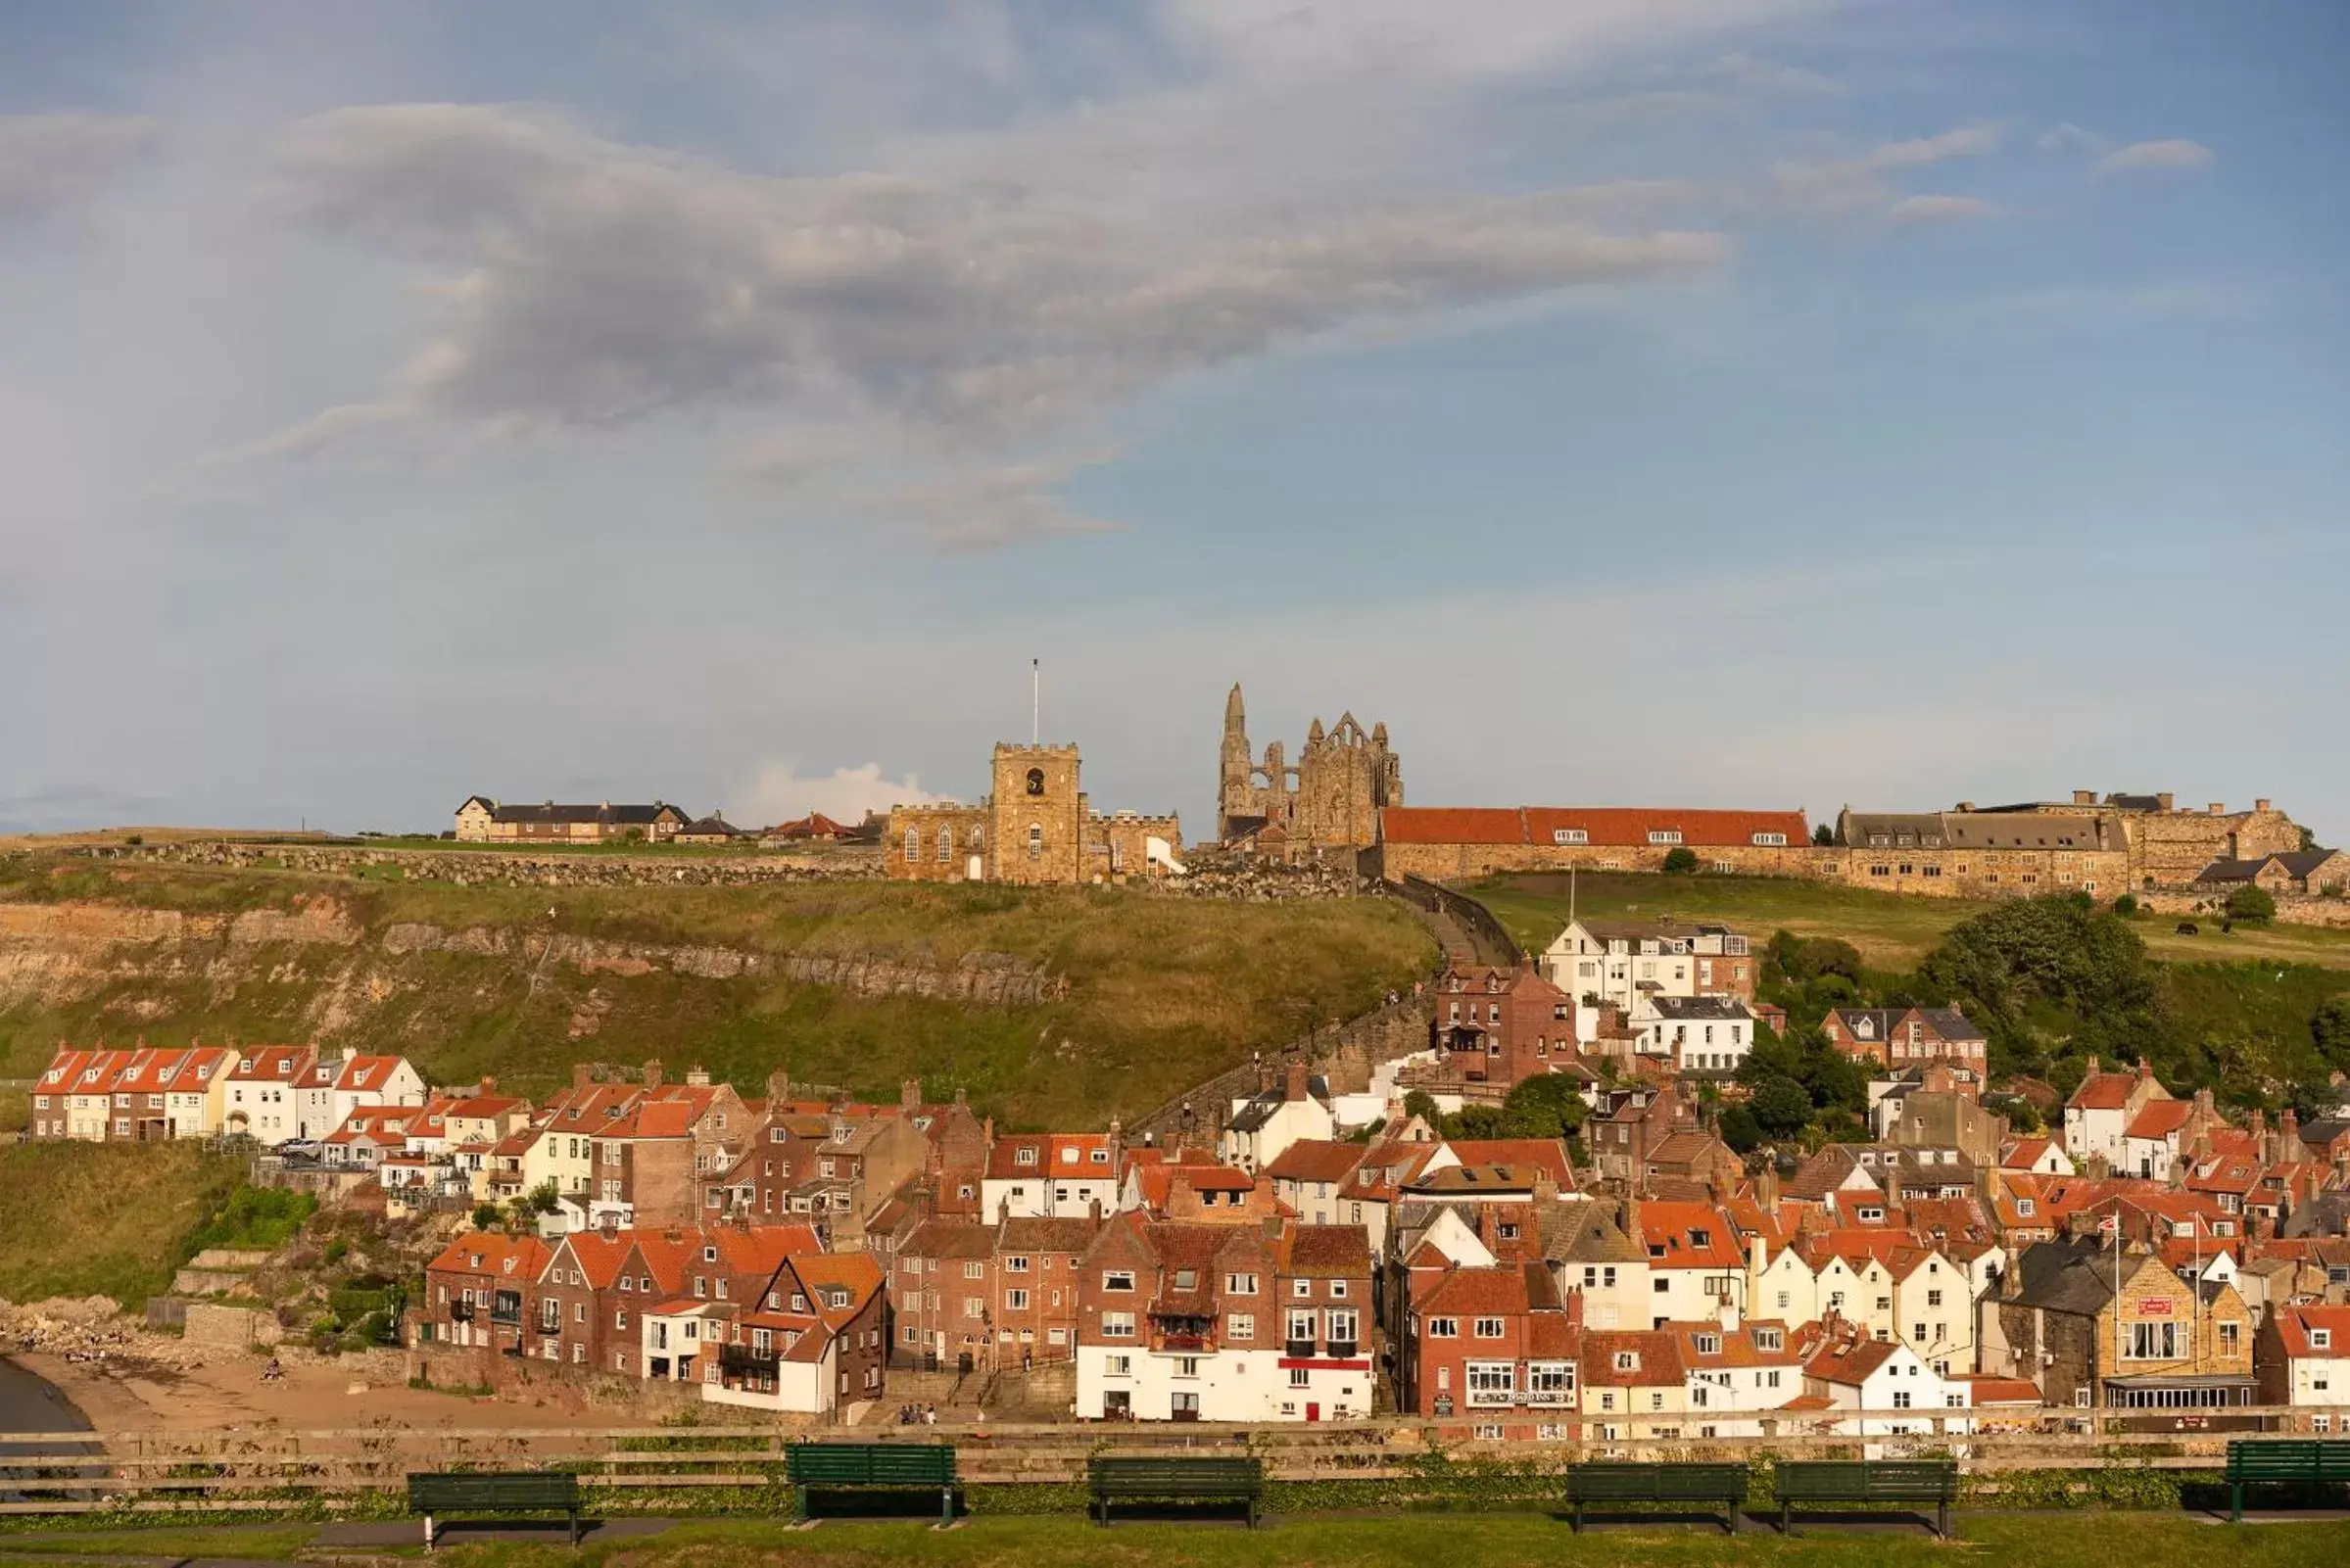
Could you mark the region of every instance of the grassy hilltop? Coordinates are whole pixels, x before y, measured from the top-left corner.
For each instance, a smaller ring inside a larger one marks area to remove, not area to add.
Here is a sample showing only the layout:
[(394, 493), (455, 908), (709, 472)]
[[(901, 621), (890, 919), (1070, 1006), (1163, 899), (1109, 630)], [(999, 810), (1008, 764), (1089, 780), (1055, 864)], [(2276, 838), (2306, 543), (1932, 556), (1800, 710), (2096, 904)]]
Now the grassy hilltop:
[[(441, 1081), (465, 1081), (486, 1070), (524, 1093), (549, 1090), (581, 1059), (699, 1065), (753, 1091), (771, 1069), (892, 1099), (902, 1077), (920, 1075), (935, 1093), (962, 1090), (1011, 1125), (1090, 1126), (1147, 1111), (1193, 1083), (1316, 1025), (1357, 1015), (1435, 962), (1434, 941), (1404, 909), (1384, 899), (1244, 904), (1116, 887), (1036, 889), (854, 881), (728, 886), (510, 887), (411, 879), (398, 863), (344, 875), (108, 862), (34, 853), (0, 856), (0, 915), (17, 905), (23, 918), (0, 926), (0, 1077), (29, 1077), (59, 1041), (303, 1040), (405, 1051)], [(912, 995), (874, 997), (766, 974), (715, 978), (637, 964), (586, 967), (541, 960), (517, 938), (551, 931), (612, 942), (869, 959), (950, 972), (969, 954), (1000, 955), (1067, 979), (1064, 999), (1010, 1007)], [(144, 910), (227, 918), (263, 911), (307, 919), (331, 934), (308, 940), (232, 940), (226, 919), (191, 922), (179, 933), (142, 942), (121, 938)], [(507, 951), (391, 951), (384, 933), (404, 922), (508, 936)], [(76, 929), (106, 925), (105, 940), (54, 934), (69, 911)]]

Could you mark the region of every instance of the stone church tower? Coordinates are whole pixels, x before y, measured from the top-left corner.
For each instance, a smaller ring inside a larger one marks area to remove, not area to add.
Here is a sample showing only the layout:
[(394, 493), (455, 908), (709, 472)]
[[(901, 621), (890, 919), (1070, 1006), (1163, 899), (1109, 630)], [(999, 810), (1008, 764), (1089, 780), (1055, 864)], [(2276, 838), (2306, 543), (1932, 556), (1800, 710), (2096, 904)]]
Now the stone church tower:
[(1378, 841), (1378, 811), (1404, 803), (1399, 757), (1391, 750), (1383, 722), (1367, 734), (1349, 712), (1326, 734), (1319, 717), (1313, 721), (1295, 768), (1287, 766), (1279, 741), (1269, 742), (1261, 762), (1252, 759), (1241, 689), (1237, 683), (1227, 695), (1220, 759), (1218, 836), (1227, 843), (1276, 827), (1292, 846), (1367, 847)]

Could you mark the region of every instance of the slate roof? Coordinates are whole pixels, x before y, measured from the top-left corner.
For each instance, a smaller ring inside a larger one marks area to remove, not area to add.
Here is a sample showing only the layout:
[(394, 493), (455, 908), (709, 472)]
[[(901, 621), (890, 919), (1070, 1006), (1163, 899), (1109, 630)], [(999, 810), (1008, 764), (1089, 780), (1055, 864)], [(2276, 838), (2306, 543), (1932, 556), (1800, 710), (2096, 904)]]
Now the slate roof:
[[(2037, 1243), (2023, 1250), (2015, 1264), (2021, 1283), (2016, 1295), (2009, 1299), (2026, 1306), (2073, 1315), (2091, 1315), (2112, 1304), (2114, 1290), (2112, 1251), (2093, 1236)], [(2132, 1264), (2126, 1259), (2122, 1269), (2127, 1276)]]

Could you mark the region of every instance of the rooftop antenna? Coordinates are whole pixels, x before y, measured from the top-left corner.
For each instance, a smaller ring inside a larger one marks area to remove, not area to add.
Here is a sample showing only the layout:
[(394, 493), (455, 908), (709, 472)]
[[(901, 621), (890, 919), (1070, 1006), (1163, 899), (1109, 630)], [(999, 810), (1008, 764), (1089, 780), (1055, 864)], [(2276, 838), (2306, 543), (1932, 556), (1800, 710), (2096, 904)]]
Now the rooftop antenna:
[(1040, 659), (1031, 658), (1031, 746), (1040, 744)]

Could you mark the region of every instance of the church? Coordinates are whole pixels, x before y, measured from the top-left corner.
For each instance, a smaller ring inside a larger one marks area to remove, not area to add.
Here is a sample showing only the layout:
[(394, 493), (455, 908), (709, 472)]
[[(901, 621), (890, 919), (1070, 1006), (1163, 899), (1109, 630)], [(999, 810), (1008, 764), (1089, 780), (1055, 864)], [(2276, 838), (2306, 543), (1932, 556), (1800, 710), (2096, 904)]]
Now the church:
[(1269, 741), (1261, 761), (1254, 759), (1247, 734), (1242, 689), (1236, 682), (1227, 696), (1222, 744), (1218, 808), (1218, 837), (1225, 844), (1287, 856), (1302, 850), (1368, 847), (1379, 842), (1379, 811), (1405, 803), (1399, 757), (1390, 749), (1385, 723), (1377, 723), (1367, 735), (1350, 711), (1326, 735), (1319, 716), (1313, 722), (1294, 767), (1286, 764), (1280, 741)]

